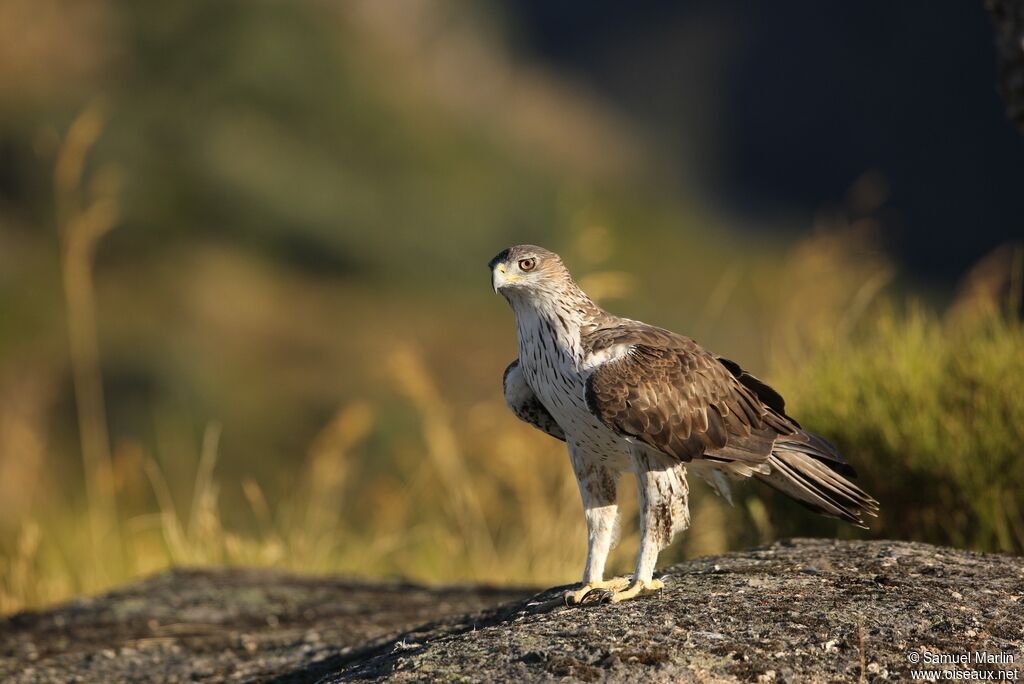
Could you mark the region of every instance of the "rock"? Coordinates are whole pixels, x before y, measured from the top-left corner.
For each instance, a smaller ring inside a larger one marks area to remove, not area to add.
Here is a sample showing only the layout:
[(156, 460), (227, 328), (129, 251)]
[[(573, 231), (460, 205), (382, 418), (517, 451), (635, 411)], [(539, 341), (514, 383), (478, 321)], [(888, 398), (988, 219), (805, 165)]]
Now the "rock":
[(526, 590), (473, 587), (438, 588), (296, 576), (266, 571), (180, 569), (115, 592), (37, 613), (23, 613), (0, 621), (0, 679), (7, 681), (204, 681), (345, 682), (387, 678), (398, 681), (447, 680), (700, 681), (902, 681), (909, 678), (911, 654), (1006, 654), (1001, 662), (982, 664), (978, 658), (958, 667), (1011, 672), (1024, 679), (1024, 558), (952, 550), (917, 543), (789, 540), (769, 547), (686, 562), (665, 570), (666, 589), (656, 595), (621, 604), (565, 607), (562, 587), (535, 594)]
[(0, 621), (0, 682), (127, 681), (253, 681), (296, 672), (295, 681), (315, 679), (316, 663), (339, 662), (358, 650), (387, 642), (395, 635), (418, 625), (447, 616), (469, 613), (528, 595), (527, 590), (485, 588), (428, 589), (405, 583), (360, 582), (330, 578), (304, 577), (271, 571), (226, 569), (222, 570), (175, 570), (97, 598), (78, 600), (46, 612), (17, 614)]

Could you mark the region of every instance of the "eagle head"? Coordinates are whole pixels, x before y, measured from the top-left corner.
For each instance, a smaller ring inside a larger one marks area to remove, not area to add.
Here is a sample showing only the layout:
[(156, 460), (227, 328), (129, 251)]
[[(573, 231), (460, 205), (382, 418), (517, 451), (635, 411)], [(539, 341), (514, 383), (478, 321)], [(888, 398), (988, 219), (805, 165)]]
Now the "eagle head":
[(560, 289), (561, 285), (572, 280), (560, 257), (553, 252), (534, 245), (517, 245), (504, 250), (495, 256), (489, 263), (493, 290), (507, 296), (512, 293), (533, 294)]

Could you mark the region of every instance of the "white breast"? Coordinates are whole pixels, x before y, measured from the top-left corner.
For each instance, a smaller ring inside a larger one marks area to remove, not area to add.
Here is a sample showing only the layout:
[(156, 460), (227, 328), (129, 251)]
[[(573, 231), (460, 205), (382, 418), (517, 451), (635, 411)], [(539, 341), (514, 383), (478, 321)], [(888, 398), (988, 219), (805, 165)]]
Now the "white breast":
[[(629, 468), (629, 444), (598, 421), (587, 408), (585, 398), (585, 381), (595, 364), (593, 358), (583, 359), (578, 333), (568, 333), (537, 318), (519, 320), (519, 361), (526, 380), (538, 398), (563, 429), (568, 441), (576, 444), (584, 452), (592, 454), (611, 467), (623, 469)], [(629, 350), (617, 350), (606, 355), (602, 363)]]

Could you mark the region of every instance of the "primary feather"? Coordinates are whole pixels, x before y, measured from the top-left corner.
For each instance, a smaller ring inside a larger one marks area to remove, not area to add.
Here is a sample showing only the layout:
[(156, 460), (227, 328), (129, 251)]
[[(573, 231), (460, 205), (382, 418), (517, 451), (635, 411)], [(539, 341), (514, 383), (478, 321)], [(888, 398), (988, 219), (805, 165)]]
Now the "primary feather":
[(823, 438), (805, 431), (785, 413), (785, 401), (776, 391), (732, 362), (710, 354), (692, 339), (642, 323), (619, 319), (582, 337), (584, 346), (596, 352), (611, 344), (627, 346), (629, 351), (595, 369), (585, 383), (588, 409), (617, 434), (640, 441), (666, 455), (688, 462), (699, 459), (715, 462), (720, 469), (734, 475), (753, 476), (822, 513), (863, 526), (862, 515), (877, 513), (877, 502), (841, 476), (855, 474), (837, 450)]

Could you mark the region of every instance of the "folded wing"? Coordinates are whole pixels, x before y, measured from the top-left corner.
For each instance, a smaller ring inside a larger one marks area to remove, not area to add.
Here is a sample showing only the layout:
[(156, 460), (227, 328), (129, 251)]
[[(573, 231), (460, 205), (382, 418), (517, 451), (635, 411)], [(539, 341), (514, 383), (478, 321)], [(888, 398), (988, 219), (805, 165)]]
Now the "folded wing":
[(784, 399), (773, 389), (731, 361), (713, 356), (689, 338), (631, 320), (588, 333), (583, 342), (592, 358), (599, 359), (586, 383), (585, 396), (589, 410), (604, 424), (621, 435), (681, 461), (701, 461), (733, 476), (754, 476), (818, 512), (863, 526), (863, 514), (876, 515), (878, 502), (842, 476), (854, 476), (853, 470), (829, 441), (805, 431), (786, 413)]
[(800, 427), (785, 415), (781, 398), (772, 390), (778, 410), (762, 401), (755, 390), (742, 382), (728, 367), (689, 338), (643, 324), (633, 322), (591, 332), (587, 337), (588, 351), (599, 354), (601, 349), (615, 347), (626, 351), (596, 367), (586, 382), (586, 399), (588, 407), (599, 420), (620, 434), (630, 437), (681, 461), (700, 459), (747, 465), (755, 470), (769, 458), (776, 437), (796, 433)]
[(518, 360), (511, 363), (505, 370), (503, 378), (503, 390), (507, 405), (517, 417), (559, 440), (565, 441), (565, 435), (563, 430), (539, 400), (524, 378)]

